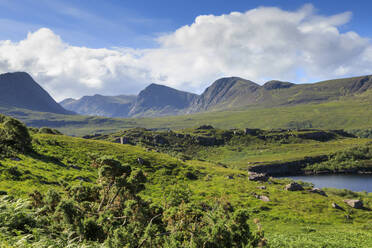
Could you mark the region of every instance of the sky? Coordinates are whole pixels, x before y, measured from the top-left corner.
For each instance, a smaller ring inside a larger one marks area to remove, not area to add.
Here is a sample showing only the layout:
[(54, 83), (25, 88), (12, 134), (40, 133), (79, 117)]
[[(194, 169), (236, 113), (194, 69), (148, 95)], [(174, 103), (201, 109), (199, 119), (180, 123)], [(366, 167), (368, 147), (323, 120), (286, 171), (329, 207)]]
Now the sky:
[(215, 80), (221, 77), (239, 76), (261, 84), (273, 79), (301, 83), (307, 83), (327, 79), (371, 74), (372, 56), (372, 34), (370, 13), (372, 2), (359, 0), (350, 1), (252, 0), (202, 0), (198, 1), (174, 0), (131, 0), (0, 0), (0, 72), (27, 71), (58, 101), (68, 97), (77, 98), (98, 93), (105, 95), (135, 94), (151, 83), (163, 84), (182, 90), (200, 93)]

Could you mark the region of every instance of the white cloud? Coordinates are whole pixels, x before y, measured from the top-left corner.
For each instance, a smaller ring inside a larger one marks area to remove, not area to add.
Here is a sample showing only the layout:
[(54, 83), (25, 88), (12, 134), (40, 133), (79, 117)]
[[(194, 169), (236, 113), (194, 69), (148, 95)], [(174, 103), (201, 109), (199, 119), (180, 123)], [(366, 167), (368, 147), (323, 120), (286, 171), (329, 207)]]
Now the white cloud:
[(372, 61), (372, 45), (370, 41), (351, 31), (342, 33), (339, 28), (350, 21), (351, 13), (347, 12), (332, 16), (318, 16), (311, 5), (306, 5), (298, 11), (286, 11), (272, 7), (262, 7), (242, 13), (236, 12), (219, 16), (209, 15), (197, 17), (193, 24), (182, 27), (172, 33), (158, 37), (159, 48), (138, 50), (129, 48), (94, 49), (72, 46), (66, 43), (51, 30), (44, 28), (28, 34), (27, 38), (19, 42), (0, 41), (0, 72), (21, 70), (29, 72), (59, 101), (65, 97), (78, 97), (89, 93), (114, 94), (135, 93), (151, 82), (155, 82), (186, 90), (200, 91), (218, 77), (227, 76), (240, 76), (258, 82), (270, 79), (288, 80), (295, 82), (353, 75), (370, 74), (370, 65)]

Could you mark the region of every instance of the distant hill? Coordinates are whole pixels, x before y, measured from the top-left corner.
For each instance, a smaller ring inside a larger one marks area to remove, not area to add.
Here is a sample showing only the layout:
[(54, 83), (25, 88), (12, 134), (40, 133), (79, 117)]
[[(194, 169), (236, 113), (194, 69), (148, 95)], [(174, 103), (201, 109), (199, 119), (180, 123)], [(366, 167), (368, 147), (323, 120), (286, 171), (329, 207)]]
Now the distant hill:
[(190, 105), (199, 95), (177, 90), (163, 85), (154, 84), (150, 84), (136, 96), (132, 95), (106, 96), (99, 95), (89, 96), (85, 96), (77, 100), (69, 98), (59, 103), (65, 108), (83, 115), (87, 115), (113, 117), (132, 117), (176, 115), (187, 109)]
[(63, 107), (67, 109), (83, 115), (105, 116), (108, 117), (127, 117), (129, 112), (135, 101), (136, 97), (137, 96), (131, 95), (107, 96), (97, 95), (91, 96), (85, 96), (77, 100), (70, 98), (64, 100), (60, 103)]
[(55, 113), (58, 114), (71, 114), (73, 113), (65, 109), (61, 106), (38, 84), (34, 81), (30, 75), (24, 72), (17, 72), (13, 73), (6, 73), (0, 75), (0, 107), (12, 108), (13, 107), (26, 109), (35, 111)]
[(139, 93), (137, 97), (134, 105), (129, 114), (129, 116), (153, 116), (176, 115), (188, 108), (193, 101), (198, 98), (198, 95), (182, 91), (177, 90), (166, 86), (155, 84), (151, 84)]
[(80, 98), (79, 100), (67, 99), (60, 103), (67, 109), (85, 115), (93, 115), (111, 117), (151, 117), (173, 115), (178, 115), (211, 111), (229, 110), (238, 108), (257, 107), (269, 108), (273, 107), (312, 103), (317, 103), (337, 100), (349, 96), (354, 96), (359, 95), (368, 90), (372, 89), (372, 76), (363, 76), (359, 77), (330, 80), (309, 84), (297, 84), (275, 80), (269, 81), (261, 86), (249, 80), (237, 77), (222, 78), (217, 80), (200, 95), (177, 90), (163, 85), (153, 84), (150, 85), (140, 92), (138, 96), (119, 96), (113, 97), (98, 95)]
[(198, 112), (216, 109), (226, 109), (230, 107), (241, 105), (246, 105), (253, 104), (257, 102), (259, 97), (258, 91), (261, 86), (251, 81), (247, 80), (237, 77), (232, 77), (228, 78), (222, 78), (217, 80), (209, 87), (198, 97), (193, 102), (187, 112)]
[(338, 79), (325, 81), (309, 84), (295, 84), (288, 82), (283, 82), (274, 80), (267, 82), (261, 86), (251, 81), (236, 77), (227, 78), (223, 78), (216, 81), (204, 91), (202, 95), (191, 104), (191, 108), (187, 111), (190, 113), (215, 110), (226, 110), (239, 107), (272, 107), (311, 103), (316, 103), (337, 100), (343, 97), (358, 95), (368, 90), (372, 90), (372, 76), (363, 76), (361, 77)]

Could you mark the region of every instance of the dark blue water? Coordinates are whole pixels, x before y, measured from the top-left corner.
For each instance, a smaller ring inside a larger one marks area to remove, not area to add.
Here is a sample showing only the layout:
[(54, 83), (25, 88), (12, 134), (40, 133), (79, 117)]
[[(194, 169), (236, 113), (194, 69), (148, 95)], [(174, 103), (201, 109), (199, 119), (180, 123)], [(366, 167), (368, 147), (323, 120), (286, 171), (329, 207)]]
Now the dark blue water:
[(318, 188), (329, 188), (348, 189), (354, 191), (359, 192), (363, 191), (372, 192), (372, 175), (313, 175), (309, 176), (294, 176), (286, 177), (295, 180), (299, 180), (312, 183)]

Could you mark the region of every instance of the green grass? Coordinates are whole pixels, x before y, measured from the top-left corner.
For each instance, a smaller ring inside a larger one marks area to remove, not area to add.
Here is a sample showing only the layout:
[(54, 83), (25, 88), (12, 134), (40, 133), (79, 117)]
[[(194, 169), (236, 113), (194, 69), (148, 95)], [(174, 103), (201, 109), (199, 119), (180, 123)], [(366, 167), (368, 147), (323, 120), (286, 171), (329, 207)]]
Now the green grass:
[(330, 154), (354, 146), (362, 145), (371, 141), (368, 139), (360, 139), (351, 138), (347, 139), (339, 139), (326, 142), (312, 141), (305, 143), (283, 144), (266, 144), (243, 147), (234, 146), (212, 147), (207, 148), (199, 152), (198, 154), (200, 158), (217, 163), (221, 163), (238, 168), (244, 169), (255, 163), (267, 163), (291, 161), (303, 159), (305, 157), (311, 157)]
[[(23, 198), (27, 198), (27, 194), (36, 189), (44, 191), (51, 187), (59, 189), (59, 185), (47, 184), (61, 180), (74, 184), (85, 183), (74, 179), (78, 176), (91, 179), (93, 184), (96, 178), (96, 169), (90, 166), (92, 153), (115, 156), (121, 163), (127, 163), (134, 167), (141, 167), (146, 173), (149, 179), (146, 190), (142, 193), (145, 199), (150, 199), (156, 204), (161, 205), (168, 189), (178, 185), (182, 187), (189, 187), (193, 193), (192, 199), (196, 202), (204, 201), (212, 203), (222, 199), (229, 202), (235, 207), (246, 207), (250, 210), (252, 229), (254, 226), (253, 219), (258, 218), (263, 227), (269, 244), (273, 247), (368, 247), (372, 242), (371, 222), (372, 218), (371, 211), (352, 209), (342, 202), (345, 198), (361, 198), (367, 208), (372, 208), (372, 194), (358, 193), (332, 189), (326, 189), (327, 197), (305, 191), (301, 192), (289, 192), (284, 190), (284, 186), (290, 180), (282, 179), (273, 179), (265, 183), (252, 182), (247, 179), (248, 173), (237, 166), (232, 166), (225, 168), (216, 163), (225, 155), (229, 156), (230, 151), (226, 148), (217, 149), (214, 154), (205, 149), (211, 161), (189, 160), (184, 162), (172, 156), (159, 152), (149, 151), (142, 147), (116, 144), (105, 141), (89, 140), (58, 135), (36, 134), (33, 137), (33, 146), (36, 154), (19, 155), (20, 161), (16, 161), (9, 159), (2, 159), (0, 168), (1, 172), (0, 190), (6, 191), (12, 195)], [(322, 143), (313, 141), (297, 144), (276, 144), (268, 145), (265, 153), (253, 156), (252, 161), (274, 161), (279, 159), (294, 158), (299, 154), (307, 155), (306, 151), (315, 148), (313, 154), (329, 152), (367, 142), (362, 139), (337, 139)], [(244, 159), (252, 156), (250, 149), (246, 149), (243, 156), (234, 158), (233, 152), (226, 163), (231, 164), (241, 164)], [(20, 173), (19, 177), (10, 177), (7, 171), (11, 167), (17, 167)], [(270, 198), (270, 202), (264, 202), (255, 198), (254, 193), (265, 195)], [(185, 172), (191, 172), (197, 175), (197, 180), (190, 180), (185, 177)], [(331, 207), (332, 201), (340, 205), (347, 211), (337, 210)], [(138, 156), (149, 163), (140, 166), (137, 161)], [(81, 170), (74, 169), (70, 165), (79, 166)], [(257, 189), (264, 184), (267, 189)], [(228, 179), (229, 174), (234, 179)], [(305, 185), (308, 190), (310, 185)], [(0, 236), (0, 244), (3, 237)]]
[[(154, 131), (138, 128), (140, 129), (131, 129), (108, 135), (92, 136), (91, 139), (105, 140), (114, 142), (118, 142), (119, 137), (124, 137), (130, 142), (147, 148), (151, 150), (157, 150), (183, 159), (192, 158), (210, 162), (234, 168), (246, 170), (251, 166), (257, 164), (266, 164), (279, 163), (302, 160), (306, 157), (330, 156), (331, 154), (355, 147), (362, 147), (371, 143), (370, 139), (355, 138), (345, 134), (341, 135), (332, 131), (304, 130), (255, 130), (256, 134), (244, 134), (244, 130), (237, 130), (233, 131), (218, 129), (192, 129), (190, 128), (178, 130), (176, 132), (158, 131)], [(216, 139), (217, 145), (200, 144), (197, 142), (198, 138), (209, 139)], [(156, 143), (153, 137), (159, 137), (164, 140), (164, 144)], [(317, 135), (321, 135), (317, 139)]]

